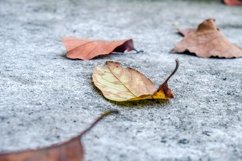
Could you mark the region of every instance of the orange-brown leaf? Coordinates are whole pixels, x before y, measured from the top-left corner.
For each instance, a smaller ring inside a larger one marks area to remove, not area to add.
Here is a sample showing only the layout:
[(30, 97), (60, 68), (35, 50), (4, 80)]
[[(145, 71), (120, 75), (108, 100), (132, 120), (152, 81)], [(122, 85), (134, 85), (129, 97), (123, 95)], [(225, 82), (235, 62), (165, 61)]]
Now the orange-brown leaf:
[(104, 113), (93, 123), (85, 130), (82, 133), (75, 137), (65, 142), (60, 144), (56, 144), (51, 146), (39, 149), (33, 150), (27, 150), (18, 152), (6, 153), (0, 153), (0, 161), (82, 161), (84, 157), (84, 152), (83, 147), (81, 143), (81, 137), (85, 134), (101, 120), (105, 117), (111, 114), (118, 113), (118, 111), (116, 110), (111, 110)]
[(101, 90), (105, 98), (109, 99), (109, 100), (122, 102), (123, 101), (133, 101), (149, 99), (162, 99), (166, 100), (172, 98), (173, 98), (173, 94), (171, 90), (168, 86), (168, 81), (171, 77), (177, 71), (178, 67), (178, 61), (176, 61), (176, 67), (167, 79), (157, 88), (155, 84), (143, 74), (136, 70), (131, 68), (123, 68), (120, 63), (111, 61), (107, 61), (104, 66), (96, 67), (93, 73), (92, 78), (95, 86), (100, 90)]
[(84, 156), (84, 152), (83, 147), (80, 141), (80, 137), (79, 136), (59, 145), (52, 145), (52, 146), (41, 149), (33, 150), (29, 150), (18, 152), (2, 154), (0, 154), (0, 161), (48, 161), (57, 161), (61, 160), (66, 161), (82, 161)]
[(240, 0), (224, 0), (224, 2), (223, 0), (224, 4), (231, 6), (241, 6), (242, 5), (242, 1)]
[(98, 56), (103, 55), (107, 55), (112, 53), (113, 52), (122, 52), (134, 50), (133, 40), (132, 39), (120, 40), (109, 41), (105, 40), (96, 40), (84, 39), (80, 39), (69, 37), (65, 37), (64, 39), (63, 37), (63, 42), (66, 48), (67, 52), (66, 57), (72, 59), (90, 60), (91, 59)]
[(231, 58), (240, 57), (242, 56), (242, 52), (241, 48), (234, 44), (230, 43), (228, 39), (223, 36), (223, 35), (216, 26), (215, 21), (214, 19), (208, 19), (204, 21), (196, 28), (198, 29), (185, 29), (179, 30), (179, 33), (185, 37), (179, 42), (178, 42), (172, 50), (172, 52), (181, 53), (188, 51), (195, 54), (200, 57), (214, 57)]
[(190, 34), (191, 33), (195, 32), (196, 30), (197, 29), (190, 28), (187, 28), (183, 29), (178, 29), (178, 33), (182, 36), (184, 36), (184, 37)]

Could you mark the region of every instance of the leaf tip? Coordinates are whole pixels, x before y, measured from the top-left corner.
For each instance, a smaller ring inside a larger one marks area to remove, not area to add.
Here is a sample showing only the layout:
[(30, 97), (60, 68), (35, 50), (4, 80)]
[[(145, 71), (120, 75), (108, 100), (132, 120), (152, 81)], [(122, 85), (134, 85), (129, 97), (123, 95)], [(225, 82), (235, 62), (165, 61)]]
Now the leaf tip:
[(218, 30), (216, 26), (216, 20), (214, 18), (210, 18), (203, 21), (203, 22), (198, 25), (197, 30), (198, 31), (202, 32), (201, 31), (213, 30), (217, 31)]

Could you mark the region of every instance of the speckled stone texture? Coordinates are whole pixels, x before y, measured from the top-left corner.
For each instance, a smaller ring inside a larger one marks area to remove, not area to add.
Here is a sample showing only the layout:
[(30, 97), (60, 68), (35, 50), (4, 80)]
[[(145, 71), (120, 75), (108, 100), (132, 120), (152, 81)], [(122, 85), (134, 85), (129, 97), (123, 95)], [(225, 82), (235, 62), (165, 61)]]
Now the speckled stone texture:
[[(6, 152), (48, 146), (54, 143), (64, 141), (74, 136), (84, 129), (103, 111), (110, 109), (117, 109), (121, 111), (120, 115), (107, 118), (82, 139), (86, 150), (85, 161), (172, 161), (209, 160), (228, 161), (242, 160), (242, 59), (207, 59), (181, 54), (169, 54), (170, 49), (182, 38), (176, 32), (176, 27), (193, 27), (206, 18), (215, 18), (220, 29), (232, 42), (242, 45), (242, 7), (226, 7), (218, 1), (146, 1), (90, 0), (86, 1), (74, 0), (0, 0), (0, 146), (0, 152)], [(95, 66), (104, 64), (106, 60), (120, 61), (123, 65), (132, 67), (145, 74), (158, 85), (174, 69), (176, 57), (180, 62), (180, 68), (174, 77), (170, 80), (169, 85), (173, 90), (176, 97), (169, 102), (163, 103), (152, 101), (120, 104), (111, 102), (103, 98), (99, 91), (94, 88), (91, 81), (91, 74)], [(136, 48), (144, 50), (144, 53), (115, 54), (88, 61), (77, 61), (69, 60), (64, 57), (65, 49), (60, 40), (62, 36), (71, 36), (102, 39), (112, 39), (133, 38)]]

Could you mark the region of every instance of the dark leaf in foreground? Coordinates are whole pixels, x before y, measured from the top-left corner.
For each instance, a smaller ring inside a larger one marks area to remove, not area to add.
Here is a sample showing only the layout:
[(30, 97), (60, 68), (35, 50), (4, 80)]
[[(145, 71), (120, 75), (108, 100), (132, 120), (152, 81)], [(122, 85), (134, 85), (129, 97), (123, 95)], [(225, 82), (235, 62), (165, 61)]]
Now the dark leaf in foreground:
[(99, 117), (85, 130), (75, 137), (65, 142), (60, 144), (56, 144), (51, 146), (39, 149), (33, 150), (29, 150), (17, 152), (7, 153), (0, 153), (0, 161), (82, 161), (84, 157), (84, 150), (80, 140), (82, 136), (92, 129), (97, 123), (105, 117), (111, 114), (116, 114), (119, 112), (116, 110), (111, 110), (104, 113)]

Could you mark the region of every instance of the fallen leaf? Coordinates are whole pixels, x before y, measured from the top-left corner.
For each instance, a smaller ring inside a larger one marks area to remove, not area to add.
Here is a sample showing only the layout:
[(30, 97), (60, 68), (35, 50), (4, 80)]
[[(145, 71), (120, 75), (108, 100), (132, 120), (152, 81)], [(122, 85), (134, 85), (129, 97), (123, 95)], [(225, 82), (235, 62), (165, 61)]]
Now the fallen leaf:
[(134, 50), (137, 51), (134, 47), (132, 39), (120, 40), (109, 41), (105, 40), (96, 40), (84, 39), (80, 39), (69, 37), (65, 37), (64, 39), (63, 37), (63, 42), (66, 48), (67, 52), (66, 57), (70, 59), (76, 59), (89, 60), (95, 57), (102, 55), (106, 55), (110, 54), (114, 52), (122, 52)]
[(104, 112), (101, 116), (96, 119), (96, 121), (91, 124), (87, 129), (82, 132), (77, 136), (65, 142), (60, 144), (56, 144), (51, 146), (39, 149), (33, 150), (27, 150), (18, 152), (6, 153), (0, 153), (0, 161), (82, 161), (84, 157), (84, 150), (80, 140), (82, 136), (88, 132), (101, 120), (105, 117), (111, 114), (116, 114), (119, 112), (116, 110), (109, 110), (111, 111)]
[(181, 53), (188, 51), (195, 54), (200, 57), (212, 57), (231, 58), (240, 57), (242, 56), (242, 52), (241, 48), (236, 45), (229, 42), (223, 35), (216, 26), (215, 21), (214, 19), (208, 19), (199, 24), (199, 25), (197, 29), (185, 29), (179, 30), (180, 34), (185, 36), (184, 37), (181, 41), (177, 43), (173, 49), (171, 50), (172, 52)]
[(241, 6), (242, 5), (242, 1), (240, 0), (224, 0), (224, 2), (223, 0), (224, 4), (231, 6)]
[(93, 72), (92, 79), (95, 86), (101, 91), (105, 98), (114, 101), (122, 102), (123, 101), (132, 101), (150, 99), (166, 99), (173, 98), (173, 94), (167, 83), (170, 78), (174, 75), (178, 68), (179, 64), (178, 60), (176, 60), (176, 66), (174, 70), (164, 82), (157, 88), (151, 80), (141, 73), (134, 69), (130, 68), (123, 68), (119, 62), (107, 61), (105, 65), (100, 67), (96, 67)]
[(186, 37), (184, 36), (188, 36), (191, 32), (192, 33), (196, 31), (196, 29), (190, 28), (186, 28), (184, 29), (178, 29), (178, 34), (181, 34), (179, 35)]

